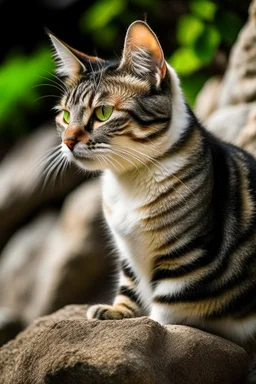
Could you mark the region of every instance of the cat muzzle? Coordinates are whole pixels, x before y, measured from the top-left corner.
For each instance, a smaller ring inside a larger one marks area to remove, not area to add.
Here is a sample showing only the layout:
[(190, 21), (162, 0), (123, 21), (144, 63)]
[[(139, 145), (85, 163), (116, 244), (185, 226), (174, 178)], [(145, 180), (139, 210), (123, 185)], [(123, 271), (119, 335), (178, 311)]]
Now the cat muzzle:
[(64, 135), (63, 141), (72, 152), (74, 148), (74, 147), (78, 142), (82, 142), (86, 145), (90, 138), (90, 137), (89, 133), (83, 129), (80, 125), (70, 124), (66, 129)]

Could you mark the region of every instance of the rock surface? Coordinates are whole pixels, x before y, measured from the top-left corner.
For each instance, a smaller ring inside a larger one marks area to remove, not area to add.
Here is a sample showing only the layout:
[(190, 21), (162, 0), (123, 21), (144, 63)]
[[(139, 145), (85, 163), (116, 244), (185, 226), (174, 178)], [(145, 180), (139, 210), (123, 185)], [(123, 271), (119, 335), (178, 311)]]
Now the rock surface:
[(0, 350), (0, 382), (6, 384), (38, 384), (42, 383), (53, 384), (110, 384), (118, 383), (127, 384), (131, 383), (158, 384), (196, 384), (200, 383), (215, 384), (237, 384), (243, 382), (247, 365), (247, 354), (243, 349), (234, 344), (223, 339), (186, 326), (163, 326), (146, 317), (116, 321), (89, 321), (85, 319), (86, 310), (85, 306), (69, 306), (53, 314), (39, 319)]
[(13, 313), (7, 308), (0, 307), (0, 347), (12, 339), (25, 328), (25, 325), (22, 319), (18, 317), (15, 313)]
[(115, 276), (114, 259), (109, 256), (107, 233), (104, 226), (104, 222), (101, 212), (101, 197), (99, 181), (95, 180), (83, 184), (68, 196), (58, 217), (56, 212), (44, 213), (19, 231), (12, 237), (4, 249), (0, 261), (0, 306), (5, 306), (16, 312), (27, 324), (37, 317), (51, 312), (71, 303), (94, 303), (98, 301), (110, 302), (114, 294), (114, 285), (112, 280)]
[(256, 94), (256, 51), (255, 47), (256, 37), (256, 1), (252, 1), (249, 10), (249, 19), (240, 32), (236, 42), (233, 46), (230, 54), (228, 67), (226, 71), (220, 91), (218, 102), (218, 107), (220, 108), (228, 105), (232, 105), (245, 102), (250, 102), (255, 100)]
[(42, 169), (39, 165), (46, 151), (60, 143), (54, 127), (45, 126), (38, 129), (27, 139), (16, 144), (14, 148), (9, 151), (3, 160), (0, 165), (0, 214), (1, 218), (0, 225), (0, 251), (8, 240), (18, 227), (31, 217), (35, 212), (44, 206), (62, 199), (85, 179), (81, 174), (79, 175), (75, 166), (70, 166), (65, 173), (65, 178), (62, 180), (58, 178), (54, 184), (50, 182), (42, 188), (43, 184), (42, 175)]
[(256, 121), (255, 117), (256, 105), (256, 51), (255, 47), (256, 37), (256, 0), (252, 0), (249, 10), (249, 17), (248, 21), (241, 30), (236, 42), (232, 48), (227, 69), (222, 80), (220, 81), (214, 77), (207, 81), (198, 96), (195, 105), (195, 110), (197, 114), (206, 127), (217, 136), (224, 140), (238, 145), (256, 155)]

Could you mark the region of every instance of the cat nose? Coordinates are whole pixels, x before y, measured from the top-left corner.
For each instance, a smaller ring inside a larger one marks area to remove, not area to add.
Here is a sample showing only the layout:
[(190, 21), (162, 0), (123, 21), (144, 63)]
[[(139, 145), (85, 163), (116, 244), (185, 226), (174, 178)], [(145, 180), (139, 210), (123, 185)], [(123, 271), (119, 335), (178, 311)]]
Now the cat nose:
[(64, 145), (65, 143), (72, 152), (75, 145), (78, 141), (75, 137), (68, 137), (64, 139)]
[(88, 132), (85, 131), (81, 125), (73, 123), (68, 126), (65, 131), (63, 141), (71, 151), (73, 151), (75, 146), (78, 142), (82, 142), (86, 144), (89, 140), (90, 136)]

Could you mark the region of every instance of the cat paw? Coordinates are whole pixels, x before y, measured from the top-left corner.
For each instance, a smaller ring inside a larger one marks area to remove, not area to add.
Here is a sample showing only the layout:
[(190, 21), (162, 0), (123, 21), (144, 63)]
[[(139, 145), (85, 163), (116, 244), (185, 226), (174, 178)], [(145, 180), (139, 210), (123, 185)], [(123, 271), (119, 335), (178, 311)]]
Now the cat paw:
[(101, 305), (94, 305), (88, 308), (87, 313), (87, 319), (90, 320), (96, 319), (101, 320), (119, 320), (124, 318), (128, 318), (132, 317), (131, 313), (127, 312), (118, 307), (107, 305), (103, 305), (99, 304)]

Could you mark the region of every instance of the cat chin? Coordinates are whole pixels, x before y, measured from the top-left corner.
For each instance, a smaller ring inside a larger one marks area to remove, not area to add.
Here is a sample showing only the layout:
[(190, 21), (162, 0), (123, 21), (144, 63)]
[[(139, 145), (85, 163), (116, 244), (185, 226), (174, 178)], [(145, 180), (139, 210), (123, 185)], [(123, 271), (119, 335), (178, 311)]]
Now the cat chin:
[(83, 170), (94, 171), (100, 171), (104, 169), (100, 163), (96, 160), (90, 159), (86, 159), (78, 158), (80, 159), (73, 158), (73, 162), (75, 162), (79, 167), (85, 169)]

